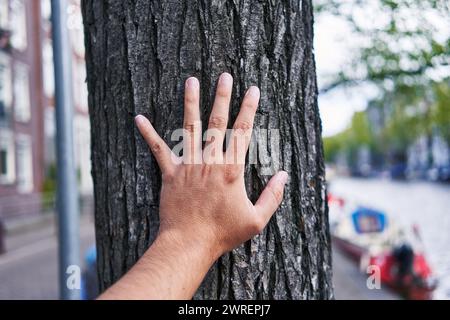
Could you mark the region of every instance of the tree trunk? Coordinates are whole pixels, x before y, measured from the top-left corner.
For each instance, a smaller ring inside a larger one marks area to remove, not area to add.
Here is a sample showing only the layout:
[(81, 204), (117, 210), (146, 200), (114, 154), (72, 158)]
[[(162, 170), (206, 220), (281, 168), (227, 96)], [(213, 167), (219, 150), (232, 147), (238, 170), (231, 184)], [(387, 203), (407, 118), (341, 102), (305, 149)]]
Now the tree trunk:
[[(133, 117), (137, 114), (144, 114), (150, 119), (159, 133), (172, 147), (176, 142), (169, 142), (173, 129), (182, 128), (184, 80), (190, 75), (198, 77), (201, 83), (201, 112), (203, 120), (208, 118), (214, 95), (217, 78), (224, 71), (231, 73), (235, 80), (229, 123), (234, 123), (245, 89), (252, 85), (259, 85), (262, 95), (255, 121), (256, 128), (279, 129), (280, 167), (290, 174), (283, 204), (262, 234), (221, 258), (211, 270), (195, 297), (202, 299), (332, 299), (330, 242), (328, 226), (324, 167), (313, 48), (313, 13), (311, 0), (270, 0), (266, 1), (234, 0), (169, 0), (159, 1), (137, 0), (83, 0), (89, 96), (89, 108), (92, 127), (92, 153), (99, 277), (101, 292), (111, 285), (132, 266), (154, 240), (159, 225), (158, 210), (161, 181), (158, 166), (135, 127)], [(246, 185), (251, 200), (256, 199), (269, 177), (262, 174), (263, 163), (246, 167)], [(275, 156), (273, 147), (267, 151)]]

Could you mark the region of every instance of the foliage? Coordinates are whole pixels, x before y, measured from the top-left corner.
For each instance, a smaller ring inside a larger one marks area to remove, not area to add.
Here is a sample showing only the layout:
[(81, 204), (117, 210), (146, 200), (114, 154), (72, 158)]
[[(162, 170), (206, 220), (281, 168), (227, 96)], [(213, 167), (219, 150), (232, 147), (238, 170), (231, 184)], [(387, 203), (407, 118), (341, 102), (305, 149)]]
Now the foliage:
[[(370, 108), (377, 108), (379, 113), (383, 115), (382, 127), (376, 132), (365, 132), (369, 126), (362, 121), (362, 116), (356, 113), (349, 128), (344, 132), (325, 140), (325, 148), (328, 160), (339, 151), (350, 153), (355, 143), (359, 146), (365, 145), (370, 147), (373, 153), (380, 152), (386, 156), (394, 151), (405, 153), (408, 146), (420, 136), (430, 136), (436, 132), (450, 142), (450, 0), (316, 0), (316, 10), (318, 14), (329, 14), (337, 16), (345, 20), (352, 31), (358, 47), (355, 53), (321, 90), (322, 94), (339, 87), (354, 88), (362, 84), (369, 83), (376, 86), (379, 91), (379, 96), (369, 103)], [(360, 134), (364, 135), (356, 139), (352, 136)]]
[(374, 83), (384, 89), (392, 89), (392, 85), (422, 85), (431, 80), (430, 73), (439, 71), (444, 68), (449, 70), (450, 54), (450, 43), (449, 30), (440, 29), (450, 27), (450, 2), (446, 0), (371, 0), (367, 1), (355, 0), (323, 0), (316, 3), (317, 14), (330, 14), (337, 15), (346, 21), (354, 34), (354, 39), (361, 43), (359, 49), (351, 59), (350, 63), (342, 66), (341, 71), (335, 76), (333, 81), (325, 86), (321, 91), (325, 92), (341, 85), (354, 85), (366, 81)]
[(324, 138), (324, 147), (327, 152), (325, 159), (328, 162), (334, 162), (340, 154), (346, 154), (348, 162), (352, 163), (356, 161), (355, 156), (360, 146), (365, 146), (374, 150), (376, 149), (374, 135), (365, 112), (356, 112), (353, 116), (350, 126), (342, 132), (332, 137)]
[(44, 211), (55, 208), (54, 207), (55, 202), (54, 204), (56, 194), (57, 186), (56, 164), (54, 163), (53, 163), (48, 166), (46, 174), (43, 183), (42, 187), (43, 197), (43, 207)]

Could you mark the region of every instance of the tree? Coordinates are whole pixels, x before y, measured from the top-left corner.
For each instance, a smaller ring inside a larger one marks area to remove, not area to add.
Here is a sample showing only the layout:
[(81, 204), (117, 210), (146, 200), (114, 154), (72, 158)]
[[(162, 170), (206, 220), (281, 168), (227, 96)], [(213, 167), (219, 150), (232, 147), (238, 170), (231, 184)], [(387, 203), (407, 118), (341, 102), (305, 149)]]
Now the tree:
[[(217, 79), (221, 72), (227, 71), (235, 77), (230, 123), (234, 122), (245, 89), (254, 83), (261, 88), (262, 95), (259, 110), (255, 120), (255, 128), (280, 130), (280, 166), (290, 174), (290, 181), (285, 193), (284, 203), (270, 223), (264, 233), (221, 258), (208, 274), (196, 297), (202, 299), (270, 299), (332, 299), (331, 264), (320, 118), (317, 103), (317, 90), (313, 49), (313, 14), (311, 1), (304, 0), (262, 1), (203, 0), (191, 1), (146, 1), (142, 0), (110, 1), (83, 0), (82, 5), (84, 18), (89, 97), (89, 109), (92, 128), (92, 154), (99, 277), (102, 291), (113, 283), (133, 265), (155, 238), (158, 228), (158, 215), (160, 175), (156, 162), (134, 126), (133, 115), (143, 114), (150, 119), (161, 136), (170, 143), (171, 132), (182, 127), (183, 82), (190, 75), (198, 76), (202, 86), (201, 109), (203, 120), (208, 118)], [(255, 200), (270, 177), (262, 174), (263, 164), (259, 161), (246, 167), (246, 178), (249, 195)], [(275, 159), (276, 153), (270, 145), (267, 152)]]

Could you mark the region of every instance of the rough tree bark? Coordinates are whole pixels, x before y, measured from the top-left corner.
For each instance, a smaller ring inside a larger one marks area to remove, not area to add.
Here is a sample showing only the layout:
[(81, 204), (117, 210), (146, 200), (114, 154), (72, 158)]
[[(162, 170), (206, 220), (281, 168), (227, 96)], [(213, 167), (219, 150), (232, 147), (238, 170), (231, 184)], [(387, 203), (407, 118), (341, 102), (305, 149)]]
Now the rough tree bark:
[[(280, 166), (291, 175), (283, 203), (263, 234), (221, 258), (209, 273), (195, 297), (203, 299), (327, 299), (333, 297), (324, 169), (313, 47), (313, 13), (311, 0), (185, 0), (150, 1), (146, 0), (84, 0), (82, 4), (85, 30), (90, 114), (92, 129), (92, 152), (99, 276), (101, 290), (107, 288), (131, 267), (154, 239), (158, 229), (158, 214), (160, 175), (156, 162), (134, 126), (133, 117), (139, 113), (148, 116), (160, 134), (168, 141), (173, 130), (182, 127), (184, 79), (192, 75), (198, 76), (202, 87), (202, 118), (208, 118), (218, 76), (223, 71), (229, 71), (235, 78), (230, 124), (234, 122), (244, 90), (252, 84), (261, 87), (262, 96), (255, 123), (258, 128), (280, 129)], [(260, 173), (261, 164), (246, 167), (247, 188), (252, 200), (257, 197), (269, 178)]]

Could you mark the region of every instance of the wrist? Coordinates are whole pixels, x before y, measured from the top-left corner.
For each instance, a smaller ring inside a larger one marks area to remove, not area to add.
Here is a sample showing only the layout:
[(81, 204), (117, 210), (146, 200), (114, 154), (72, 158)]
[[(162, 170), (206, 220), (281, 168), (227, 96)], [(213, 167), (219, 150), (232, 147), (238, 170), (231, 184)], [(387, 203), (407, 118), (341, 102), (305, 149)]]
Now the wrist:
[(173, 229), (161, 229), (151, 248), (155, 246), (165, 253), (169, 252), (177, 255), (181, 258), (184, 258), (192, 263), (195, 263), (200, 266), (206, 268), (206, 272), (223, 253), (220, 247), (206, 235), (199, 233)]
[(202, 241), (197, 237), (182, 232), (171, 230), (162, 230), (153, 243), (143, 256), (123, 278), (111, 288), (104, 293), (101, 298), (108, 299), (114, 299), (121, 296), (125, 292), (133, 291), (130, 297), (138, 299), (191, 299), (210, 268), (215, 261), (217, 256), (217, 250), (208, 245), (208, 241)]

